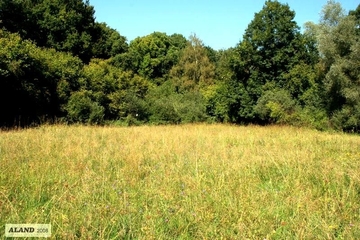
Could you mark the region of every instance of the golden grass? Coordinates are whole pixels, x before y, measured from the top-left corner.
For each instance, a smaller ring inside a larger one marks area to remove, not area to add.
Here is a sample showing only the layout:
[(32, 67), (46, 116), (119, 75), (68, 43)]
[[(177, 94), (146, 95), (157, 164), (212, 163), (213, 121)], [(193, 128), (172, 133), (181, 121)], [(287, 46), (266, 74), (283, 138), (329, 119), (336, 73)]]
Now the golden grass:
[(49, 126), (19, 131), (0, 132), (0, 222), (3, 227), (7, 223), (52, 223), (52, 238), (65, 239), (121, 239), (125, 238), (146, 239), (322, 239), (360, 239), (360, 136), (335, 133), (328, 133), (290, 127), (274, 127), (215, 125), (196, 125), (121, 127)]

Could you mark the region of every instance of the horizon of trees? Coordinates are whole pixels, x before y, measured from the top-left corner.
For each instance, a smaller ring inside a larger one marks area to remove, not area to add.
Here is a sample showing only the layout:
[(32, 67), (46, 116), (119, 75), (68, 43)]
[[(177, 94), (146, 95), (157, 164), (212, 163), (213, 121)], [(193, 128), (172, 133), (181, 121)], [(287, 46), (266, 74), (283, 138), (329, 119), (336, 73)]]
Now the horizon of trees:
[(93, 124), (119, 123), (128, 125), (148, 123), (161, 124), (172, 124), (196, 122), (223, 122), (241, 124), (286, 124), (311, 127), (322, 130), (331, 129), (355, 132), (360, 132), (360, 5), (346, 14), (340, 3), (331, 0), (324, 6), (318, 23), (307, 22), (303, 32), (294, 20), (295, 14), (288, 5), (274, 0), (266, 0), (263, 7), (249, 24), (240, 42), (235, 46), (227, 49), (215, 50), (206, 45), (194, 34), (186, 38), (180, 34), (169, 35), (159, 32), (136, 38), (129, 43), (126, 38), (106, 24), (97, 22), (94, 16), (95, 11), (88, 1), (76, 0), (0, 0), (0, 127), (21, 127), (55, 122)]

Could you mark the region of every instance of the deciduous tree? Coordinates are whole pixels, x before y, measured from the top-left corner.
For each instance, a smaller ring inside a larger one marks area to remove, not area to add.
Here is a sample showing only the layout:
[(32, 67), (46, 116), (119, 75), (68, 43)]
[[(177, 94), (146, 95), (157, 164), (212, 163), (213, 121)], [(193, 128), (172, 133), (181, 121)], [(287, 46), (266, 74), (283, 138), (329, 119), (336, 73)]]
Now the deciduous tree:
[(134, 39), (129, 46), (128, 52), (116, 56), (113, 60), (113, 64), (118, 67), (121, 67), (126, 70), (130, 70), (158, 84), (162, 83), (167, 79), (169, 72), (173, 65), (177, 63), (181, 49), (184, 44), (181, 35), (175, 35), (169, 36), (164, 33), (154, 32), (152, 34)]
[(287, 4), (283, 4), (277, 1), (267, 0), (263, 8), (260, 12), (256, 13), (254, 18), (246, 30), (242, 42), (239, 43), (236, 49), (238, 56), (232, 60), (232, 66), (239, 89), (239, 110), (238, 112), (240, 121), (254, 121), (257, 117), (254, 111), (254, 107), (264, 91), (272, 90), (272, 88), (287, 89), (291, 90), (292, 97), (296, 98), (310, 87), (308, 83), (312, 79), (306, 79), (310, 76), (304, 75), (297, 79), (302, 83), (297, 83), (302, 89), (293, 89), (292, 78), (294, 72), (302, 66), (308, 65), (312, 65), (314, 60), (313, 43), (307, 39), (300, 33), (298, 25), (294, 20), (295, 14)]
[(171, 76), (177, 84), (179, 88), (186, 90), (204, 87), (213, 83), (215, 75), (215, 66), (209, 59), (207, 50), (204, 46), (201, 40), (194, 34), (190, 36), (188, 45), (186, 47), (182, 52), (181, 57), (177, 65), (174, 66), (171, 70)]
[(346, 130), (352, 130), (359, 131), (360, 127), (360, 48), (360, 36), (358, 33), (359, 27), (356, 12), (351, 12), (347, 16), (344, 10), (339, 3), (330, 0), (323, 8), (319, 24), (308, 23), (309, 27), (316, 36), (321, 59), (321, 64), (325, 75), (324, 79), (324, 83), (327, 95), (326, 98), (328, 105), (327, 110), (333, 124), (338, 128)]

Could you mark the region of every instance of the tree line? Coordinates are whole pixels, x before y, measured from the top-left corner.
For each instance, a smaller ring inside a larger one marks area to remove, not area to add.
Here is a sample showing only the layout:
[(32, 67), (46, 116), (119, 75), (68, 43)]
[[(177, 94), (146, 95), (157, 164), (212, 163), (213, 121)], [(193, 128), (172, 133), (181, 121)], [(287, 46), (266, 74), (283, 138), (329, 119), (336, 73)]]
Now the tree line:
[(318, 129), (333, 129), (360, 132), (360, 6), (347, 13), (338, 2), (330, 1), (324, 6), (318, 23), (307, 22), (303, 32), (294, 20), (295, 14), (290, 7), (275, 0), (267, 0), (248, 26), (241, 41), (235, 46), (228, 49), (215, 50), (206, 45), (194, 34), (187, 38), (182, 35), (157, 32), (135, 39), (129, 43), (126, 38), (106, 24), (97, 22), (94, 16), (95, 9), (87, 1), (72, 0), (0, 0), (0, 127), (25, 126), (56, 122), (95, 124), (117, 123), (124, 124), (140, 124), (144, 123), (167, 124), (198, 122), (222, 122), (242, 124), (266, 124), (273, 123), (312, 127)]

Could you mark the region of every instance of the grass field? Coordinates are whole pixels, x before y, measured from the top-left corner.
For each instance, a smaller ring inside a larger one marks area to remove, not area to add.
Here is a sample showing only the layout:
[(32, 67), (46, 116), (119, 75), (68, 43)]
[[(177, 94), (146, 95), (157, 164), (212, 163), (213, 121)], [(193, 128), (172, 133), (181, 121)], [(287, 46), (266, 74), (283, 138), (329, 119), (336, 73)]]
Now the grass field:
[[(18, 131), (0, 132), (0, 225), (3, 230), (6, 223), (52, 223), (52, 239), (360, 239), (360, 137), (338, 133), (328, 133), (289, 127), (272, 127), (216, 125), (198, 125), (121, 127), (49, 126)], [(4, 239), (4, 229), (0, 234)]]

